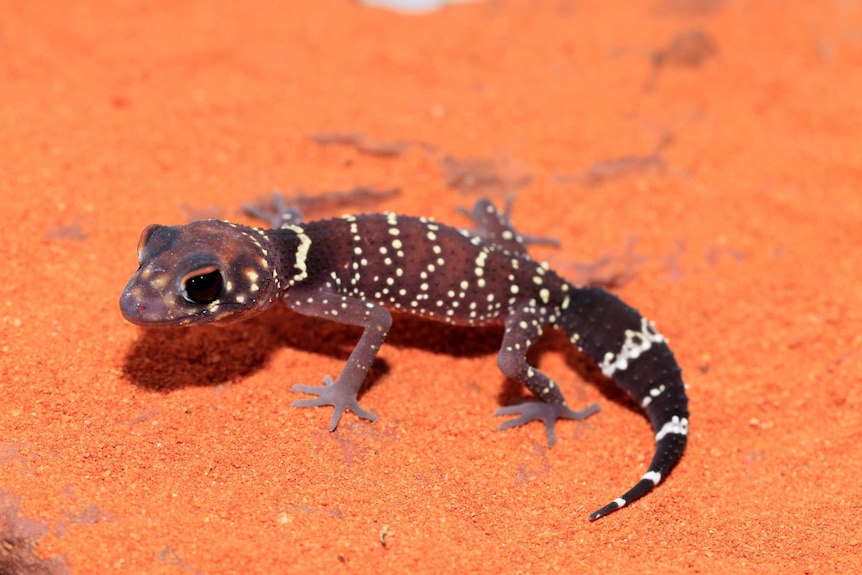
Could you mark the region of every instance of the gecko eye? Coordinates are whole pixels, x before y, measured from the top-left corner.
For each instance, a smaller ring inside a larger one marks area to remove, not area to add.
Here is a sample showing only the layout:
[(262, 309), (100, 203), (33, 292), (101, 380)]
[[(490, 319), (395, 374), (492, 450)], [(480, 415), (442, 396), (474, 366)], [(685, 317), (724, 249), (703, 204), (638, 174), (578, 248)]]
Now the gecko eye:
[(214, 266), (204, 267), (184, 276), (182, 283), (186, 298), (193, 303), (202, 304), (207, 304), (216, 300), (221, 294), (224, 282), (220, 269)]

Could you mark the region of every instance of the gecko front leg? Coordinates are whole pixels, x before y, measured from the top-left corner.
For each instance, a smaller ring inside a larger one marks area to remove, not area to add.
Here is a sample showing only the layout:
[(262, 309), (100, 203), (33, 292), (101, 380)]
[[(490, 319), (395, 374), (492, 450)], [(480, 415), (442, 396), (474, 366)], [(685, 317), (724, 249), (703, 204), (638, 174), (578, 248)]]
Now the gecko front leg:
[(386, 309), (376, 304), (359, 299), (335, 293), (325, 289), (303, 289), (294, 287), (285, 303), (293, 310), (307, 316), (324, 318), (335, 322), (363, 327), (364, 332), (345, 364), (337, 380), (333, 381), (329, 375), (324, 377), (325, 386), (315, 386), (295, 384), (291, 391), (317, 395), (315, 399), (298, 400), (291, 404), (295, 407), (314, 407), (331, 404), (335, 409), (329, 424), (329, 431), (335, 430), (345, 410), (349, 409), (359, 417), (372, 421), (378, 419), (375, 414), (361, 408), (358, 403), (358, 393), (392, 323), (391, 315)]
[(242, 206), (243, 211), (249, 216), (260, 220), (267, 223), (271, 229), (280, 229), (295, 225), (302, 224), (302, 216), (301, 212), (298, 208), (290, 206), (285, 202), (280, 192), (276, 191), (273, 194), (273, 198), (271, 207), (267, 209), (254, 204), (246, 203)]

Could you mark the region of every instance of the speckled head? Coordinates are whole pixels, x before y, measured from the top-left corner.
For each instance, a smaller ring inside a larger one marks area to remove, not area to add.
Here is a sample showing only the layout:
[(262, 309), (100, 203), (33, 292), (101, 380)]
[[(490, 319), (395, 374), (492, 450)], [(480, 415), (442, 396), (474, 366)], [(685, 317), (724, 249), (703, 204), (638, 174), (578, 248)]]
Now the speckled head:
[(178, 326), (243, 319), (267, 309), (277, 285), (277, 273), (270, 261), (269, 243), (264, 231), (217, 220), (202, 220), (179, 226), (152, 225), (143, 230), (138, 246), (139, 267), (126, 286), (120, 298), (120, 305), (123, 316), (132, 323), (149, 326)]

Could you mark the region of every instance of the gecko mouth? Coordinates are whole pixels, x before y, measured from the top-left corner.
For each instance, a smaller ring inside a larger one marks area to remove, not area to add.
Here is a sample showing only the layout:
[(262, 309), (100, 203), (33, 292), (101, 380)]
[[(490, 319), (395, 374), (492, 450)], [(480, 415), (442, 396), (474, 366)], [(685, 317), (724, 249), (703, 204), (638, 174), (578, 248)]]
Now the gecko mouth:
[(140, 286), (127, 286), (120, 297), (120, 307), (123, 317), (133, 324), (145, 326), (171, 326), (182, 325), (188, 318), (176, 315), (173, 310), (173, 306), (168, 305), (160, 298), (149, 298), (142, 295)]
[(124, 318), (131, 323), (146, 327), (170, 327), (196, 325), (218, 321), (216, 325), (226, 324), (242, 318), (242, 306), (234, 302), (215, 300), (206, 305), (199, 305), (192, 308), (187, 307), (188, 301), (184, 298), (166, 298), (160, 295), (148, 296), (140, 285), (128, 285), (120, 297), (120, 309)]

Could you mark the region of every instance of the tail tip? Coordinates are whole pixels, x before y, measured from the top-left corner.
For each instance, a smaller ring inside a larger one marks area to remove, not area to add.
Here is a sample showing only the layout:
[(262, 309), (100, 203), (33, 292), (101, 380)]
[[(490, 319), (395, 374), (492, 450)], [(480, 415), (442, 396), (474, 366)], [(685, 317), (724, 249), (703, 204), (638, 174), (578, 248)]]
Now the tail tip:
[(626, 500), (622, 498), (617, 498), (617, 499), (598, 510), (589, 515), (589, 521), (595, 521), (623, 507), (627, 504)]

